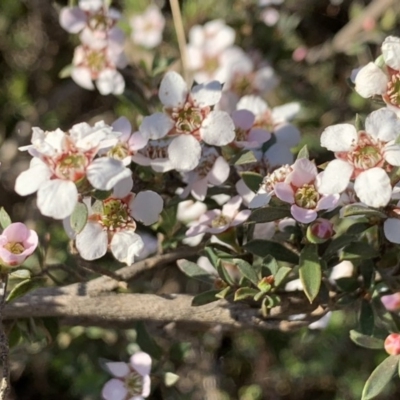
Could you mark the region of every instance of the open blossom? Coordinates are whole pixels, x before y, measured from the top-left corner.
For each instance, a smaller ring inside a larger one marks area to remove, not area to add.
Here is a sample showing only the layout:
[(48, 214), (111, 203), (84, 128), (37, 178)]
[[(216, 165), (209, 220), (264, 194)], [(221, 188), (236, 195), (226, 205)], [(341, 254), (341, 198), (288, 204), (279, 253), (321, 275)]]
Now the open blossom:
[(207, 195), (208, 185), (218, 186), (224, 183), (227, 179), (229, 175), (230, 169), (229, 165), (223, 157), (219, 155), (215, 148), (207, 146), (203, 146), (202, 153), (202, 157), (197, 167), (193, 170), (184, 174), (184, 181), (188, 183), (180, 197), (185, 198), (190, 192), (195, 199), (203, 201)]
[(211, 210), (201, 215), (198, 221), (192, 225), (186, 233), (187, 236), (193, 236), (205, 233), (218, 234), (223, 232), (246, 221), (252, 211), (248, 210), (239, 211), (242, 200), (240, 196), (235, 196), (223, 205), (222, 210), (217, 209)]
[(168, 147), (168, 158), (174, 168), (179, 171), (190, 171), (198, 165), (201, 155), (201, 143), (205, 142), (210, 145), (221, 146), (229, 144), (235, 137), (233, 121), (227, 113), (222, 111), (216, 111), (211, 109), (219, 100), (221, 96), (221, 84), (215, 80), (207, 84), (195, 85), (190, 92), (185, 82), (178, 73), (170, 71), (164, 77), (159, 88), (159, 97), (164, 106), (164, 113), (158, 113), (145, 117), (140, 127), (140, 131), (146, 139), (161, 139), (168, 135), (173, 138)]
[(150, 376), (152, 360), (148, 354), (143, 352), (137, 352), (131, 356), (129, 363), (119, 362), (107, 362), (106, 366), (109, 371), (114, 377), (105, 384), (102, 390), (102, 398), (105, 400), (142, 400), (148, 397), (150, 393), (151, 383)]
[(19, 175), (16, 181), (15, 190), (18, 194), (23, 196), (31, 194), (37, 191), (37, 204), (42, 214), (57, 219), (62, 219), (72, 214), (78, 199), (79, 188), (89, 186), (84, 184), (86, 179), (93, 188), (101, 190), (111, 190), (121, 180), (131, 176), (131, 171), (125, 167), (121, 161), (105, 157), (94, 159), (99, 149), (115, 144), (117, 140), (117, 136), (109, 126), (100, 121), (92, 127), (85, 123), (74, 125), (67, 133), (59, 129), (54, 131), (46, 132), (38, 128), (33, 128), (32, 145), (26, 146), (20, 150), (27, 150), (34, 157), (31, 161), (30, 168)]
[(10, 267), (16, 267), (22, 264), (28, 256), (29, 256), (34, 252), (38, 244), (38, 237), (36, 232), (27, 228), (23, 223), (16, 222), (18, 223), (13, 223), (6, 227), (0, 237), (0, 262), (3, 266)]
[(134, 43), (150, 49), (159, 45), (162, 40), (162, 35), (165, 25), (165, 20), (159, 8), (155, 4), (151, 4), (142, 14), (135, 15), (130, 19), (130, 23), (132, 30), (132, 34), (131, 36)]
[(377, 95), (381, 96), (390, 108), (396, 112), (400, 112), (400, 98), (398, 88), (400, 81), (400, 38), (392, 36), (388, 36), (384, 41), (381, 48), (382, 54), (383, 66), (381, 59), (375, 63), (371, 62), (359, 70), (355, 78), (355, 89), (362, 97), (367, 98)]
[(142, 191), (137, 194), (131, 193), (126, 193), (127, 184), (119, 194), (117, 193), (103, 201), (100, 209), (87, 204), (89, 211), (88, 221), (82, 231), (76, 235), (76, 246), (82, 258), (89, 260), (97, 259), (105, 255), (109, 248), (116, 259), (129, 265), (133, 263), (135, 258), (141, 253), (144, 244), (141, 238), (136, 232), (136, 221), (140, 221), (145, 225), (151, 225), (157, 221), (163, 208), (163, 200), (158, 194), (152, 191)]
[(320, 189), (324, 194), (340, 193), (347, 188), (350, 180), (354, 180), (354, 190), (360, 200), (367, 205), (374, 207), (382, 207), (387, 205), (391, 198), (392, 192), (392, 186), (387, 172), (394, 166), (400, 166), (400, 145), (394, 143), (400, 132), (400, 122), (397, 118), (395, 113), (384, 107), (371, 113), (366, 119), (365, 130), (357, 132), (356, 128), (350, 124), (340, 124), (331, 126), (325, 129), (321, 137), (321, 145), (334, 152), (337, 159), (330, 162), (322, 175)]

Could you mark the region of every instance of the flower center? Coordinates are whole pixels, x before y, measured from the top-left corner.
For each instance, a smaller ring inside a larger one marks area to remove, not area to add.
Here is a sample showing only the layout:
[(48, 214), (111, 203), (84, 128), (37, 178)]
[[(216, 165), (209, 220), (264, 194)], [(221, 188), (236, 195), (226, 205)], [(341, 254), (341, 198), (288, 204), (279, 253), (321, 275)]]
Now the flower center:
[(231, 90), (240, 96), (249, 95), (254, 93), (253, 85), (252, 84), (251, 74), (244, 75), (242, 74), (235, 74), (233, 81), (231, 84)]
[(235, 140), (238, 141), (247, 141), (248, 131), (241, 128), (236, 128), (235, 131), (236, 136)]
[(126, 157), (130, 155), (130, 151), (128, 147), (125, 143), (118, 143), (117, 145), (112, 148), (107, 152), (107, 156), (118, 160), (122, 160), (126, 158)]
[(397, 107), (400, 107), (400, 73), (396, 73), (392, 75), (391, 74), (391, 78), (387, 85), (387, 89), (385, 97), (386, 101), (387, 101), (391, 104)]
[(130, 397), (131, 396), (141, 396), (141, 395), (143, 391), (143, 377), (136, 372), (137, 371), (132, 371), (130, 374), (125, 377), (125, 386), (128, 391)]
[(125, 227), (129, 224), (135, 224), (129, 213), (128, 205), (119, 199), (110, 198), (103, 201), (103, 210), (102, 214), (100, 218), (100, 223), (106, 228), (111, 231), (117, 230)]
[(171, 141), (155, 140), (151, 140), (144, 149), (138, 151), (139, 154), (143, 154), (146, 157), (152, 160), (160, 158), (161, 159), (169, 158), (168, 157), (168, 146), (170, 142)]
[(88, 25), (92, 30), (105, 31), (112, 27), (113, 23), (114, 23), (113, 19), (109, 18), (104, 12), (101, 11), (96, 14), (90, 17), (88, 21)]
[(88, 67), (91, 71), (92, 74), (95, 75), (99, 73), (105, 69), (107, 65), (107, 61), (106, 54), (104, 50), (101, 50), (87, 49), (86, 56), (86, 62)]
[(10, 252), (13, 254), (19, 254), (23, 253), (25, 249), (22, 243), (18, 242), (9, 242), (3, 247), (5, 248)]
[(314, 209), (316, 206), (320, 197), (319, 193), (318, 193), (313, 184), (306, 184), (296, 190), (295, 195), (295, 203), (300, 207), (308, 209)]
[(186, 102), (183, 108), (179, 109), (173, 109), (171, 115), (172, 118), (175, 122), (175, 127), (176, 133), (181, 134), (196, 134), (200, 128), (205, 115), (204, 114), (205, 110), (200, 108), (193, 105), (190, 102)]
[(221, 214), (213, 219), (211, 223), (211, 226), (214, 228), (218, 228), (227, 225), (231, 220), (230, 218)]
[(75, 182), (81, 179), (85, 175), (85, 171), (88, 163), (87, 158), (83, 154), (77, 153), (70, 153), (62, 156), (56, 161), (55, 166), (55, 174), (58, 178)]
[(218, 57), (206, 57), (204, 61), (204, 65), (203, 69), (208, 72), (211, 73), (215, 71), (216, 71), (219, 66), (219, 62)]
[(259, 127), (268, 131), (269, 132), (274, 132), (274, 123), (271, 111), (267, 110), (261, 115), (257, 116), (255, 123), (255, 126)]

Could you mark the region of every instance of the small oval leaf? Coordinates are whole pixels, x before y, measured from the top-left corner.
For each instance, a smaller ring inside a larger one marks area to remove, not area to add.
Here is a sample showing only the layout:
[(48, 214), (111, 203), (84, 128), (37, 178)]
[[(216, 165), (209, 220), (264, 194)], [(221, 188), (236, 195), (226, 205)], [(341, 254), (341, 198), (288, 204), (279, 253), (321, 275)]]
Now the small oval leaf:
[(82, 231), (85, 226), (87, 222), (88, 216), (88, 211), (87, 206), (83, 203), (78, 202), (75, 207), (70, 217), (70, 221), (71, 227), (76, 234), (78, 234)]
[(300, 255), (299, 272), (300, 278), (306, 295), (311, 304), (315, 298), (318, 294), (320, 289), (322, 276), (321, 267), (317, 251), (317, 246), (312, 244), (305, 246)]

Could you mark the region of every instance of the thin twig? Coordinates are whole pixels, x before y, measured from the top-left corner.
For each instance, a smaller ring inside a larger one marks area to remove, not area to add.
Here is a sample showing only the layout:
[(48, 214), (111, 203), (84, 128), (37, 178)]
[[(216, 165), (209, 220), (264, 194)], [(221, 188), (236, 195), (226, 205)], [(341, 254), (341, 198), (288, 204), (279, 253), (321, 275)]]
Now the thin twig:
[(189, 87), (191, 86), (191, 82), (189, 82), (189, 77), (187, 61), (187, 53), (186, 40), (182, 18), (182, 17), (178, 0), (170, 0), (170, 4), (176, 33), (178, 42), (182, 65), (183, 75), (185, 80)]
[(8, 274), (1, 274), (1, 278), (3, 289), (3, 291), (0, 302), (0, 357), (2, 364), (2, 375), (0, 387), (0, 400), (5, 400), (10, 389), (10, 377), (9, 354), (9, 348), (8, 339), (6, 333), (4, 329), (3, 320), (3, 313), (5, 305), (7, 287), (8, 279)]

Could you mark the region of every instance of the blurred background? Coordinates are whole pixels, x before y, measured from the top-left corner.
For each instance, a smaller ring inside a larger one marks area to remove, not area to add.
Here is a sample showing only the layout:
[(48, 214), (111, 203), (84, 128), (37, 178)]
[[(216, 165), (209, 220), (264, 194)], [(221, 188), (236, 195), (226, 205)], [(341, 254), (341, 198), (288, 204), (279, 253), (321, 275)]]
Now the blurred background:
[[(348, 331), (357, 325), (356, 311), (349, 309), (334, 313), (327, 326), (322, 329), (302, 329), (296, 332), (259, 332), (254, 329), (224, 334), (213, 328), (208, 333), (177, 332), (149, 341), (140, 324), (126, 331), (93, 327), (65, 327), (52, 320), (41, 321), (25, 320), (11, 325), (13, 393), (9, 399), (28, 400), (92, 400), (100, 398), (101, 387), (110, 378), (100, 367), (99, 358), (124, 361), (140, 347), (154, 356), (162, 354), (159, 368), (175, 372), (181, 377), (173, 388), (156, 388), (150, 399), (324, 400), (355, 400), (360, 398), (363, 385), (375, 366), (386, 357), (384, 351), (363, 350), (350, 341)], [(144, 10), (150, 2), (143, 0), (114, 1), (112, 5), (125, 13), (120, 25), (127, 35), (126, 49), (131, 65), (122, 71), (128, 88), (122, 96), (101, 96), (98, 92), (82, 89), (69, 78), (61, 79), (59, 74), (71, 61), (78, 38), (67, 33), (59, 26), (58, 13), (68, 1), (34, 0), (1, 0), (0, 5), (0, 103), (2, 112), (0, 121), (1, 203), (15, 221), (24, 221), (37, 229), (46, 248), (46, 263), (55, 266), (51, 275), (39, 272), (62, 285), (96, 276), (77, 262), (61, 224), (40, 216), (33, 196), (21, 199), (13, 190), (16, 176), (28, 167), (29, 157), (18, 151), (18, 147), (29, 144), (32, 126), (38, 126), (45, 130), (67, 129), (77, 122), (113, 121), (123, 114), (134, 124), (139, 122), (144, 109), (157, 107), (156, 89), (163, 75), (148, 72), (150, 63), (169, 64), (180, 58), (168, 2), (156, 1), (167, 21), (162, 44), (152, 52), (136, 46), (129, 38), (131, 28), (128, 21), (131, 16)], [(328, 156), (319, 145), (319, 135), (327, 125), (354, 121), (356, 112), (364, 115), (382, 105), (362, 98), (352, 90), (349, 80), (352, 70), (374, 60), (380, 53), (380, 45), (387, 35), (400, 35), (400, 5), (398, 0), (286, 0), (282, 1), (230, 0), (182, 0), (181, 5), (186, 32), (194, 25), (221, 18), (236, 31), (236, 43), (247, 52), (257, 52), (274, 67), (280, 84), (265, 96), (271, 107), (296, 100), (302, 105), (294, 123), (303, 132), (301, 145), (308, 144), (311, 156), (319, 163), (326, 161)], [(136, 291), (162, 293), (195, 293), (200, 288), (189, 281), (172, 265), (151, 274), (142, 274), (131, 287)], [(396, 380), (379, 399), (392, 400), (400, 398), (400, 381)], [(117, 265), (107, 258), (100, 265), (116, 269)], [(273, 9), (267, 17), (266, 8)], [(152, 386), (158, 387), (156, 377)]]

